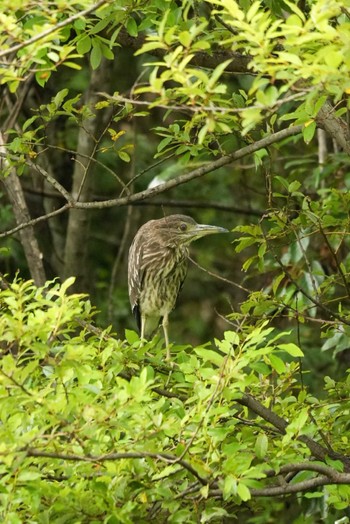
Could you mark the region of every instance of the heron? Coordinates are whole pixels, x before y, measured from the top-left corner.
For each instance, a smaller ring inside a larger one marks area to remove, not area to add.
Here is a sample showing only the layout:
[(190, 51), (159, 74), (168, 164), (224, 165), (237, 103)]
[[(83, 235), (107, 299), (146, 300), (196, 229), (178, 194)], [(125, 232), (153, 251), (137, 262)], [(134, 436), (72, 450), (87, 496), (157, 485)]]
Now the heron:
[(167, 352), (166, 357), (170, 361), (170, 354), (168, 328), (170, 312), (174, 309), (178, 295), (185, 279), (187, 271), (189, 250), (188, 245), (198, 239), (207, 235), (228, 232), (225, 228), (209, 225), (199, 224), (191, 217), (179, 214), (175, 214), (156, 220), (151, 220), (141, 226), (134, 238), (129, 250), (128, 267), (128, 282), (129, 294), (132, 311), (135, 316), (141, 339), (150, 339), (162, 320), (162, 324)]

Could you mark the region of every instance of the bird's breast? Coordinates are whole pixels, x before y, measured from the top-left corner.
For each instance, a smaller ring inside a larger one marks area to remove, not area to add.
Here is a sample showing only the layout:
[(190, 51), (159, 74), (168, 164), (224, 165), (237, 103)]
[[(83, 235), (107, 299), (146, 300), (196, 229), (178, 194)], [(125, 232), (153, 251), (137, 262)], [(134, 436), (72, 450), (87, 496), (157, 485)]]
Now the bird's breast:
[(170, 250), (165, 250), (161, 253), (159, 252), (157, 257), (150, 257), (144, 256), (144, 278), (141, 291), (140, 302), (142, 305), (142, 310), (144, 314), (149, 315), (157, 314), (163, 316), (168, 313), (174, 308), (178, 294), (187, 272), (187, 250), (175, 251)]

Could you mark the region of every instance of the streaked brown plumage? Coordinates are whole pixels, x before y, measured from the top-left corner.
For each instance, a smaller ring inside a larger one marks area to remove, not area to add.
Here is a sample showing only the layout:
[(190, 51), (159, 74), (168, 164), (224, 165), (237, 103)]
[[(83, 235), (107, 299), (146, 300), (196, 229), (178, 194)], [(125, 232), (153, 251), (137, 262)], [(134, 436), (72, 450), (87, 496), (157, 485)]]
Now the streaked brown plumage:
[(183, 215), (172, 215), (158, 220), (152, 220), (143, 225), (136, 234), (129, 251), (128, 274), (129, 295), (132, 309), (135, 316), (142, 339), (151, 337), (162, 318), (168, 360), (170, 357), (168, 331), (168, 315), (174, 309), (179, 292), (186, 276), (187, 270), (188, 245), (193, 241), (203, 236), (214, 233), (226, 232), (226, 229), (214, 226), (198, 224), (190, 217)]

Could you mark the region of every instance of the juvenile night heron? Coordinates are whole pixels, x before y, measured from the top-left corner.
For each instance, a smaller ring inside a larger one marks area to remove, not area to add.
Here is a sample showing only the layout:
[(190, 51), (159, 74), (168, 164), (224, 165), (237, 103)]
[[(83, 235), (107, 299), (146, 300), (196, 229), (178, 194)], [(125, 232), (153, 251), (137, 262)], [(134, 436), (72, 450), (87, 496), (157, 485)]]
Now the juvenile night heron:
[(168, 319), (170, 312), (174, 309), (179, 292), (187, 273), (188, 257), (188, 244), (208, 234), (227, 232), (225, 228), (208, 225), (198, 224), (190, 217), (184, 215), (176, 214), (157, 220), (152, 220), (143, 225), (138, 231), (129, 250), (128, 271), (128, 278), (129, 294), (132, 310), (141, 334), (141, 339), (150, 338), (162, 320), (168, 360), (170, 359), (168, 328)]

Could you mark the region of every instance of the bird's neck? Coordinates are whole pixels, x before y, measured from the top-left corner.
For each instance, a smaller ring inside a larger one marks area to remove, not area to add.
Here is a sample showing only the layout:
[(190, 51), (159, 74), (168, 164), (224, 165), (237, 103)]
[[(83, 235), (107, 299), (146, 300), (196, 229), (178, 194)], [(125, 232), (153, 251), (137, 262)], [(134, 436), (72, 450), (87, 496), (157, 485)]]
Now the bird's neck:
[(167, 248), (172, 251), (173, 257), (178, 261), (188, 257), (189, 253), (188, 247), (185, 245), (178, 246), (178, 245), (169, 244), (168, 246), (167, 244)]

